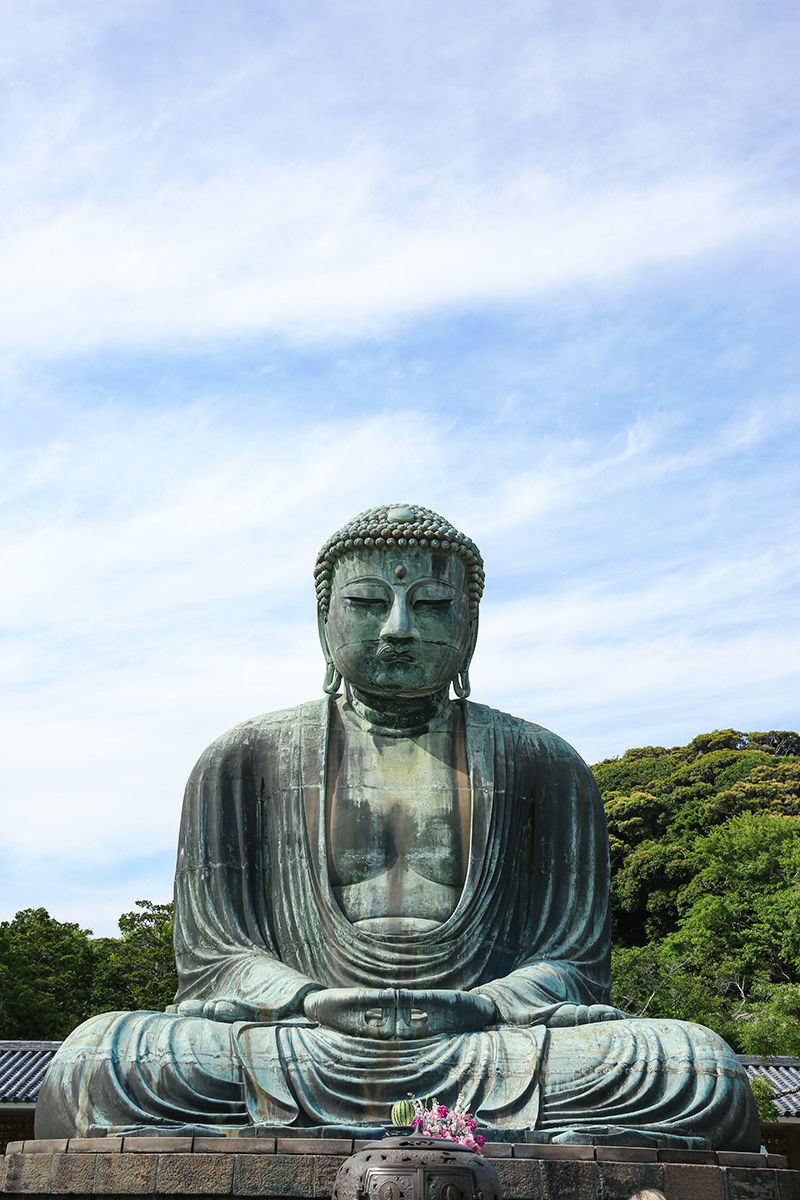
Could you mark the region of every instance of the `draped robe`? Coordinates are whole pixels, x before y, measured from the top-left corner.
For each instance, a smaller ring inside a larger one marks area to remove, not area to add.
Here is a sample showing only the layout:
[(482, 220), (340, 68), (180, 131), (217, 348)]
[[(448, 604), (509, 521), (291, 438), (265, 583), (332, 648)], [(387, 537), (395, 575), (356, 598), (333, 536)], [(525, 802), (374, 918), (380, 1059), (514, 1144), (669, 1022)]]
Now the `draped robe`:
[(462, 895), (452, 917), (430, 932), (399, 938), (382, 938), (353, 927), (338, 907), (328, 879), (325, 831), (325, 791), (328, 700), (247, 722), (212, 745), (196, 766), (186, 790), (176, 877), (176, 953), (181, 986), (176, 999), (237, 996), (262, 1008), (264, 1019), (274, 1021), (296, 1011), (301, 997), (315, 986), (338, 986), (475, 989), (492, 998), (505, 1024), (529, 1024), (531, 1012), (569, 1000), (584, 1003), (610, 1001), (607, 835), (601, 802), (589, 769), (565, 741), (537, 726), (473, 703), (464, 703), (466, 750), (472, 797), (470, 852)]
[[(379, 936), (351, 925), (337, 905), (328, 876), (325, 814), (328, 699), (251, 720), (223, 735), (200, 757), (186, 788), (175, 882), (175, 949), (180, 983), (173, 1014), (112, 1014), (92, 1019), (67, 1039), (42, 1090), (37, 1135), (170, 1126), (236, 1131), (249, 1124), (374, 1124), (388, 1119), (390, 1103), (411, 1093), (452, 1103), (460, 1091), (478, 1119), (493, 1127), (550, 1128), (556, 1136), (586, 1124), (694, 1137), (697, 1144), (752, 1146), (755, 1117), (744, 1076), (725, 1044), (703, 1028), (671, 1022), (621, 1021), (549, 1031), (544, 1024), (565, 1004), (610, 1003), (608, 843), (602, 804), (591, 772), (567, 743), (541, 727), (471, 702), (461, 702), (472, 800), (469, 860), (463, 891), (453, 914), (436, 928), (410, 936)], [(301, 1013), (304, 996), (320, 987), (474, 990), (494, 1001), (498, 1021), (485, 1031), (398, 1041), (355, 1037), (314, 1025)], [(225, 1023), (183, 1014), (207, 1000), (234, 1000), (254, 1006), (258, 1020)], [(682, 1070), (664, 1070), (665, 1060), (677, 1053)], [(62, 1114), (72, 1107), (79, 1111), (69, 1127)]]

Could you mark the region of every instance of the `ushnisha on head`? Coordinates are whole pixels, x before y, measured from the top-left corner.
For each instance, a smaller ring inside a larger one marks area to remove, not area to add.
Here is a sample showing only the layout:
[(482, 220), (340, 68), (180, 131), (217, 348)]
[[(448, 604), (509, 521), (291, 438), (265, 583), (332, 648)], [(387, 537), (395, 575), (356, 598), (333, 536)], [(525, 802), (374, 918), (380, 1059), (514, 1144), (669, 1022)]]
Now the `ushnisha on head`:
[(320, 637), (327, 664), (325, 691), (334, 695), (343, 678), (357, 690), (384, 697), (424, 696), (447, 690), (451, 680), (458, 695), (465, 696), (469, 693), (468, 669), (477, 636), (478, 608), (484, 585), (483, 561), (476, 545), (441, 516), (419, 505), (395, 504), (375, 507), (359, 514), (328, 539), (318, 555), (315, 572)]

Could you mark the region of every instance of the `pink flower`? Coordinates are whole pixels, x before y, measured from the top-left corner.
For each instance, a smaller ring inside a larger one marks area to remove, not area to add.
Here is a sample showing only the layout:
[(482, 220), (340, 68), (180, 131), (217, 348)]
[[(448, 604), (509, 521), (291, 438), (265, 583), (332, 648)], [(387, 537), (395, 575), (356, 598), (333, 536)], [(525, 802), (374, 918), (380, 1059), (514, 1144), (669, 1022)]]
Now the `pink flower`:
[(414, 1100), (415, 1114), (410, 1124), (417, 1134), (430, 1138), (437, 1138), (450, 1140), (478, 1151), (485, 1141), (482, 1137), (478, 1140), (473, 1136), (476, 1128), (476, 1123), (472, 1115), (461, 1107), (461, 1095), (453, 1109), (434, 1100), (429, 1108), (420, 1098)]
[(479, 1134), (475, 1134), (475, 1142), (478, 1148), (480, 1149), (484, 1146), (485, 1142), (485, 1138)]

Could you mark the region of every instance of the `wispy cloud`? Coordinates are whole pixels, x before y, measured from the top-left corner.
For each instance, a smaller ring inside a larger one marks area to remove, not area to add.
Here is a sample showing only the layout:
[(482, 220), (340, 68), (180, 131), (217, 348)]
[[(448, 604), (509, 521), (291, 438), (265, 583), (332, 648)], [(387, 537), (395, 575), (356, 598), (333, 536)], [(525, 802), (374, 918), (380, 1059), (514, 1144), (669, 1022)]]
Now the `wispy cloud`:
[[(444, 34), (441, 19), (427, 7), (412, 5), (401, 21), (358, 4), (340, 18), (324, 4), (314, 16), (301, 7), (294, 21), (277, 5), (275, 22), (263, 24), (242, 9), (239, 41), (204, 7), (207, 39), (158, 7), (106, 9), (91, 3), (77, 6), (85, 20), (81, 34), (58, 6), (40, 5), (22, 26), (18, 60), (6, 63), (18, 101), (11, 112), (30, 135), (12, 140), (0, 233), (5, 302), (0, 301), (0, 344), (6, 352), (48, 354), (274, 332), (293, 339), (363, 336), (414, 315), (479, 303), (537, 298), (562, 288), (624, 282), (649, 270), (695, 262), (723, 250), (785, 247), (798, 225), (798, 204), (767, 162), (747, 150), (748, 170), (735, 158), (708, 94), (706, 60), (673, 20), (629, 21), (613, 10), (604, 23), (589, 5), (580, 40), (568, 20), (521, 17), (501, 5), (493, 23), (468, 6), (456, 41), (425, 50), (419, 36)], [(718, 63), (726, 51), (752, 61), (751, 28), (739, 28), (717, 8)], [(370, 55), (348, 42), (358, 26), (369, 39), (398, 38), (386, 78), (367, 66)], [(484, 118), (510, 138), (506, 154), (460, 106), (474, 105), (476, 88), (486, 105)], [(715, 83), (742, 121), (746, 112), (727, 64)], [(156, 47), (159, 28), (166, 43), (182, 38), (189, 57), (168, 66)], [(762, 52), (782, 55), (779, 24), (755, 35)], [(649, 63), (649, 112), (625, 102), (626, 88), (642, 87)], [(416, 109), (411, 89), (415, 73), (433, 103)], [(689, 23), (703, 46), (712, 26), (698, 15)], [(131, 73), (133, 95), (123, 95), (114, 67)], [(343, 54), (336, 64), (323, 48), (326, 35)], [(748, 123), (754, 130), (765, 111), (763, 96)], [(149, 89), (135, 74), (146, 65), (153, 72)], [(211, 57), (211, 30), (220, 34), (220, 53)], [(60, 103), (49, 92), (54, 72)]]
[(362, 336), (411, 315), (487, 301), (532, 299), (565, 287), (624, 281), (640, 272), (712, 254), (739, 242), (751, 246), (767, 234), (774, 244), (797, 227), (800, 205), (744, 196), (735, 177), (664, 181), (658, 185), (576, 196), (548, 179), (520, 179), (487, 195), (463, 195), (456, 180), (435, 182), (435, 198), (421, 195), (416, 211), (382, 211), (382, 200), (390, 191), (397, 167), (365, 155), (308, 168), (273, 167), (234, 173), (196, 186), (184, 178), (114, 203), (79, 202), (27, 221), (0, 242), (6, 282), (0, 320), (6, 350), (58, 354), (101, 348), (278, 332), (294, 339)]

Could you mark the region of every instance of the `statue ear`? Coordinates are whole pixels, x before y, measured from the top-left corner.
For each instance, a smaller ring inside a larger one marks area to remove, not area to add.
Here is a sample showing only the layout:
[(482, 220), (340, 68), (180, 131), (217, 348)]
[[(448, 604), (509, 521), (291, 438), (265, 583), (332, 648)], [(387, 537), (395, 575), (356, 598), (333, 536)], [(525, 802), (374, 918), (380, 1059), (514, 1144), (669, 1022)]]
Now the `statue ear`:
[(477, 611), (471, 623), (469, 641), (463, 662), (456, 677), (452, 681), (454, 690), (459, 697), (465, 699), (469, 696), (471, 688), (469, 677), (469, 668), (476, 646), (478, 631), (478, 616)]
[(331, 653), (327, 636), (326, 623), (326, 615), (318, 608), (318, 631), (321, 645), (326, 664), (326, 671), (323, 688), (327, 695), (337, 695), (342, 681), (342, 676), (336, 667)]

